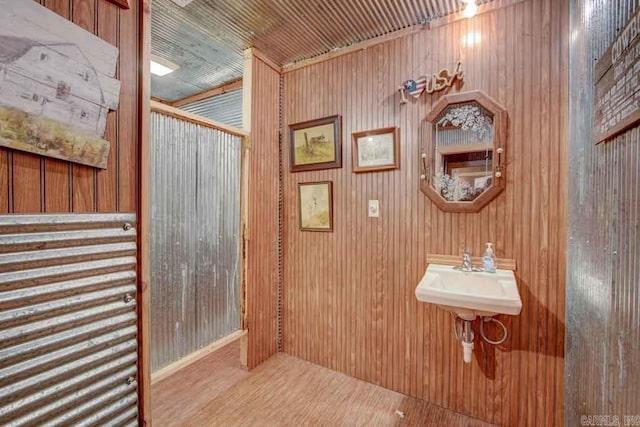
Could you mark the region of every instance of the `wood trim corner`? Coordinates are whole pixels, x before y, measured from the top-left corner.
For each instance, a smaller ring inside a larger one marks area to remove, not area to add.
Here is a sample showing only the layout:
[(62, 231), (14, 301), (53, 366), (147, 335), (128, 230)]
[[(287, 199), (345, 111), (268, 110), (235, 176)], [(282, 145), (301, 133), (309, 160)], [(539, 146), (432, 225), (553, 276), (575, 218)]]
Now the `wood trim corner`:
[(152, 101), (167, 105), (171, 105), (172, 104), (162, 99), (155, 97), (151, 96), (151, 101)]
[(164, 104), (153, 101), (150, 101), (149, 107), (151, 112), (152, 111), (190, 122), (222, 131), (236, 136), (245, 137), (249, 135), (244, 130), (220, 123), (214, 121), (180, 109)]
[(250, 200), (249, 196), (251, 164), (251, 133), (253, 73), (254, 56), (251, 49), (245, 49), (243, 53), (243, 84), (242, 89), (243, 93), (242, 103), (242, 129), (248, 135), (243, 139), (241, 162), (241, 211), (242, 255), (241, 304), (241, 327), (247, 332), (240, 341), (240, 360), (241, 366), (249, 368), (250, 339), (253, 339), (249, 330), (249, 303), (251, 296), (249, 289), (249, 249), (250, 241), (249, 214)]
[(138, 111), (138, 124), (139, 165), (138, 210), (139, 245), (138, 258), (138, 345), (139, 419), (142, 426), (151, 427), (152, 423), (151, 414), (151, 372), (150, 339), (150, 251), (149, 229), (151, 222), (150, 200), (149, 196), (151, 165), (151, 150), (149, 137), (150, 133), (150, 105), (151, 91), (150, 86), (151, 22), (151, 0), (139, 0), (139, 37), (138, 54), (140, 63), (138, 81), (139, 88)]
[(246, 369), (248, 369), (248, 331), (245, 330), (246, 333), (241, 337), (240, 342), (240, 362), (242, 367)]
[(243, 130), (248, 134), (250, 134), (251, 126), (252, 98), (253, 76), (253, 62), (254, 56), (251, 48), (243, 50), (243, 88), (242, 86), (243, 94), (242, 100), (243, 102), (242, 109)]
[(174, 101), (166, 104), (175, 107), (179, 107), (195, 102), (200, 101), (205, 99), (223, 94), (234, 90), (241, 89), (243, 84), (242, 78), (221, 84), (189, 96)]
[(282, 73), (282, 67), (269, 58), (268, 56), (258, 49), (254, 47), (251, 50), (253, 54), (256, 58), (260, 60), (277, 72), (280, 74)]
[(241, 328), (247, 332), (242, 338), (240, 344), (240, 362), (243, 367), (248, 368), (248, 329), (247, 314), (248, 310), (247, 301), (248, 265), (249, 225), (249, 187), (250, 155), (250, 139), (248, 136), (243, 138), (241, 152), (241, 182), (240, 206), (241, 259), (241, 268), (242, 272), (241, 279)]

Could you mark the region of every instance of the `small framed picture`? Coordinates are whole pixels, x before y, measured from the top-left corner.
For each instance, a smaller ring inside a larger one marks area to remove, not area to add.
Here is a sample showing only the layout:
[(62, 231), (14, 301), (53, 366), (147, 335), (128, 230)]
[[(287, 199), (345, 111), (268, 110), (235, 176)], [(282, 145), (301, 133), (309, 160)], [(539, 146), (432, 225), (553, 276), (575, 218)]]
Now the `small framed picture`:
[(295, 124), (289, 126), (290, 171), (295, 172), (325, 169), (342, 167), (341, 116), (338, 115)]
[(320, 231), (329, 232), (333, 231), (333, 205), (332, 182), (326, 181), (324, 182), (307, 182), (298, 184), (298, 205), (299, 227), (300, 231)]
[(352, 134), (352, 149), (353, 171), (357, 173), (380, 171), (398, 169), (400, 165), (399, 128), (395, 127), (388, 127), (379, 129), (357, 132)]

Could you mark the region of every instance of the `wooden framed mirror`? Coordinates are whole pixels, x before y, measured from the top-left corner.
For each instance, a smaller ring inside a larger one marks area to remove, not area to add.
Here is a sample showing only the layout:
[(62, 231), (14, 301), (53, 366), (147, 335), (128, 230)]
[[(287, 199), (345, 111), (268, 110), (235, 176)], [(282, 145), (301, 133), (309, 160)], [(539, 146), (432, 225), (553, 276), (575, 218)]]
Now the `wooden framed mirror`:
[(479, 90), (455, 94), (445, 95), (435, 105), (425, 119), (427, 127), (425, 149), (421, 156), (422, 170), (420, 189), (442, 210), (448, 212), (478, 212), (505, 189), (504, 164), (507, 146), (508, 118), (506, 110), (490, 97)]

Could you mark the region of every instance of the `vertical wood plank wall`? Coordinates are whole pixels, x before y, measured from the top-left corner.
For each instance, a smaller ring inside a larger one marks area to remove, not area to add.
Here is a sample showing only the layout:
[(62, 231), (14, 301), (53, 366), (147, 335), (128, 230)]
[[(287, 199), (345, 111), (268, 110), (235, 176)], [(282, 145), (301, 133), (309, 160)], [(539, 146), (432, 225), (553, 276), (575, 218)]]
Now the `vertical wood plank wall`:
[[(568, 90), (568, 1), (530, 0), (459, 21), (284, 74), (284, 125), (337, 114), (343, 115), (343, 168), (293, 174), (284, 172), (284, 350), (291, 354), (365, 380), (501, 425), (563, 425), (563, 376)], [(453, 66), (461, 58), (466, 75), (463, 90), (481, 89), (508, 109), (510, 126), (505, 192), (478, 214), (442, 213), (419, 189), (423, 119), (441, 93), (399, 104), (398, 85), (405, 80)], [(505, 344), (497, 347), (476, 342), (473, 363), (463, 365), (461, 345), (454, 340), (450, 314), (438, 308), (417, 302), (413, 292), (426, 267), (427, 253), (460, 255), (467, 247), (480, 256), (487, 241), (494, 241), (498, 257), (515, 258), (523, 308), (520, 317), (501, 316), (511, 334)], [(360, 174), (351, 173), (351, 132), (390, 126), (400, 126), (401, 167), (398, 171)], [(323, 180), (334, 181), (334, 233), (298, 232), (296, 183)], [(368, 199), (380, 199), (380, 218), (367, 218)], [(475, 46), (467, 43), (468, 39), (481, 39)], [(288, 160), (288, 143), (283, 157)]]
[(278, 245), (279, 225), (278, 220), (279, 198), (279, 118), (280, 74), (264, 62), (254, 56), (251, 63), (251, 89), (250, 135), (249, 217), (248, 268), (247, 288), (248, 364), (250, 369), (277, 352), (277, 324)]
[(105, 138), (112, 143), (107, 171), (89, 167), (0, 147), (0, 213), (39, 213), (136, 211), (137, 194), (138, 136), (138, 1), (131, 1), (131, 9), (123, 10), (106, 0), (37, 0), (41, 4), (85, 29), (97, 35), (120, 49), (117, 77), (122, 83), (118, 112), (109, 112)]

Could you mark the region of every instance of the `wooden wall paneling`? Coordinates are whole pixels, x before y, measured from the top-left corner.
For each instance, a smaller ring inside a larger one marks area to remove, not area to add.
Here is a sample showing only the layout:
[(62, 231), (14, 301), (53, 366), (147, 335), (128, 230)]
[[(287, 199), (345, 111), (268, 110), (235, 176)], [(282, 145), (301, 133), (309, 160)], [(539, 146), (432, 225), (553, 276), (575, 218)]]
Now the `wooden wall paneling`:
[[(138, 78), (140, 67), (146, 67), (148, 61), (141, 63), (139, 59), (139, 55), (146, 55), (146, 41), (140, 47), (139, 43), (140, 23), (149, 13), (150, 3), (146, 0), (142, 2), (132, 1), (130, 10), (120, 10), (119, 31), (118, 37), (120, 52), (118, 71), (121, 84), (120, 103), (117, 114), (117, 132), (118, 136), (116, 150), (112, 152), (118, 168), (117, 183), (117, 210), (122, 211), (132, 211), (136, 209), (138, 200), (138, 157), (139, 153), (138, 134), (138, 122), (139, 114), (147, 114), (148, 108), (143, 113), (139, 112), (138, 98), (142, 90), (141, 84), (146, 84), (146, 79), (140, 82)], [(143, 98), (141, 102), (146, 103), (147, 99)], [(147, 8), (142, 10), (141, 6)]]
[[(449, 351), (443, 352), (435, 352), (441, 357), (438, 357), (437, 372), (437, 383), (442, 390), (450, 390), (449, 381), (447, 370), (450, 361), (456, 358), (455, 346), (452, 348), (451, 334), (447, 333), (447, 329), (451, 330), (449, 322), (450, 318), (449, 314), (442, 310), (437, 311), (438, 320), (436, 326), (436, 330), (440, 337), (440, 341), (444, 343), (444, 347)], [(453, 39), (453, 32), (456, 27), (450, 25), (444, 27), (444, 31), (439, 32), (441, 38), (438, 44), (438, 49), (439, 55), (438, 60), (440, 64), (446, 64), (450, 67), (456, 62), (459, 55), (454, 46), (459, 45), (460, 41)], [(438, 246), (442, 247), (446, 251), (448, 249), (450, 238), (446, 233), (447, 227), (447, 222), (450, 216), (438, 209)], [(443, 393), (439, 402), (442, 406), (448, 405), (450, 393)], [(473, 26), (477, 26), (486, 15), (479, 15), (476, 20), (471, 21), (467, 20), (466, 24)], [(479, 393), (476, 395), (472, 395), (472, 400), (475, 398), (482, 399), (485, 393)], [(478, 413), (479, 418), (485, 414), (481, 411), (472, 411), (474, 413)], [(487, 211), (485, 209), (478, 214), (481, 216)], [(479, 370), (477, 369), (471, 372), (477, 375)], [(483, 81), (481, 74), (478, 81)], [(474, 31), (478, 28), (471, 28), (470, 31)]]
[[(549, 202), (551, 191), (549, 171), (551, 162), (550, 153), (550, 126), (539, 126), (537, 137), (540, 142), (540, 148), (537, 165), (539, 172), (539, 178), (540, 188), (538, 192), (538, 208), (540, 212), (537, 218), (538, 228), (531, 231), (541, 236), (538, 245), (534, 250), (538, 252), (537, 257), (541, 260), (534, 269), (536, 273), (533, 281), (537, 287), (537, 303), (543, 307), (549, 307), (549, 287), (542, 285), (550, 282), (548, 271), (551, 260), (546, 255), (549, 251), (549, 244), (551, 236), (549, 232)], [(554, 368), (549, 362), (547, 332), (549, 320), (547, 316), (538, 316), (538, 327), (534, 338), (536, 342), (537, 367), (536, 378), (537, 387), (535, 414), (543, 413), (548, 404), (552, 415), (555, 408), (546, 399), (548, 372)], [(553, 50), (551, 38), (553, 21), (550, 12), (550, 8), (545, 8), (543, 4), (538, 5), (541, 10), (536, 12), (542, 17), (539, 24), (542, 26), (540, 40), (541, 48), (539, 52), (539, 67), (536, 67), (540, 74), (539, 86), (551, 88), (551, 72), (553, 71), (550, 60)], [(552, 119), (551, 90), (540, 92), (541, 102), (541, 107), (539, 111), (538, 123), (550, 123)]]
[[(56, 213), (71, 211), (71, 200), (70, 196), (71, 192), (70, 186), (71, 182), (71, 163), (62, 160), (45, 157), (43, 157), (45, 182), (44, 180), (44, 211)], [(67, 19), (70, 19), (71, 0), (44, 0), (43, 5)]]
[[(558, 232), (553, 234), (552, 247), (565, 247), (565, 253), (569, 254), (566, 245), (568, 230), (568, 206), (571, 202), (569, 198), (569, 182), (568, 173), (569, 155), (571, 144), (569, 143), (569, 148), (561, 151), (555, 159), (555, 167), (552, 171), (552, 177), (557, 176), (561, 177), (557, 186), (561, 189), (555, 196), (553, 203), (557, 208), (556, 215), (550, 215), (553, 219), (551, 227)], [(558, 338), (550, 349), (550, 355), (565, 355), (565, 314), (566, 290), (565, 275), (567, 271), (567, 256), (561, 256), (553, 259), (550, 278), (557, 277), (558, 281), (564, 285), (551, 294), (551, 299), (554, 303), (551, 307), (551, 314), (555, 313), (556, 317), (549, 329), (549, 335), (554, 335)], [(562, 384), (557, 387), (552, 387), (555, 412), (553, 416), (558, 417), (562, 414), (565, 422), (571, 422), (564, 413), (565, 407), (564, 396), (565, 364), (555, 363), (555, 376)], [(555, 51), (552, 60), (555, 71), (560, 72), (569, 69), (569, 41), (560, 36), (561, 40), (554, 43)], [(570, 124), (569, 109), (560, 109), (556, 118), (557, 127), (552, 136), (558, 138), (570, 134)], [(565, 30), (566, 22), (570, 22), (570, 7), (565, 7), (557, 17), (558, 21), (555, 28), (555, 36), (557, 37), (569, 30)], [(561, 99), (570, 99), (569, 85), (562, 81), (556, 81), (556, 86)]]
[[(486, 34), (488, 41), (484, 46), (484, 54), (490, 55), (490, 64), (488, 69), (493, 70), (497, 70), (499, 66), (498, 61), (499, 53), (497, 49), (491, 49), (492, 43), (496, 46), (501, 45), (497, 41), (496, 37), (497, 27), (497, 14), (491, 14), (483, 17), (482, 22), (481, 34)], [(485, 401), (482, 405), (485, 409), (485, 417), (494, 421), (499, 416), (500, 406), (496, 399), (497, 394), (502, 392), (500, 389), (501, 384), (495, 372), (493, 373), (495, 380), (486, 384), (485, 397)], [(503, 199), (498, 199), (496, 202), (489, 205), (484, 212), (487, 218), (485, 223), (490, 224), (489, 229), (489, 235), (493, 236), (495, 245), (504, 245), (500, 238), (499, 232), (503, 227), (497, 227), (498, 206)], [(492, 347), (487, 345), (481, 344), (481, 351), (486, 352), (482, 372), (487, 372), (492, 366), (496, 366), (496, 353)], [(497, 93), (498, 85), (495, 79), (490, 79), (486, 68), (485, 67), (482, 79), (487, 81), (488, 85), (483, 86), (493, 93)]]
[[(249, 329), (247, 363), (251, 369), (277, 352), (277, 331), (278, 241), (279, 229), (278, 225), (279, 151), (279, 120), (280, 74), (263, 61), (254, 56), (250, 50), (244, 53), (250, 57), (250, 70), (245, 69), (244, 83), (251, 98), (247, 100), (244, 119), (250, 126), (250, 147), (248, 218), (249, 237), (247, 261), (247, 324)], [(246, 83), (251, 78), (251, 84)]]
[[(284, 291), (284, 351), (366, 380), (500, 425), (562, 424), (562, 342), (565, 203), (567, 89), (567, 5), (547, 0), (527, 0), (488, 12), (470, 20), (457, 21), (379, 45), (291, 71), (284, 70), (284, 125), (332, 114), (343, 114), (344, 139), (354, 131), (385, 126), (400, 126), (402, 162), (398, 171), (354, 175), (350, 170), (350, 145), (344, 146), (345, 165), (342, 169), (285, 174)], [(462, 58), (466, 75), (462, 90), (482, 89), (508, 108), (510, 124), (506, 174), (507, 190), (478, 214), (443, 213), (418, 191), (419, 157), (426, 135), (420, 133), (423, 118), (442, 94), (424, 95), (400, 107), (395, 89), (403, 79), (429, 73)], [(447, 312), (416, 301), (413, 291), (425, 268), (427, 253), (448, 253), (459, 256), (465, 248), (480, 256), (486, 241), (495, 241), (498, 257), (516, 259), (524, 311), (520, 317), (503, 316), (511, 332), (508, 342), (498, 348), (477, 343), (472, 365), (463, 364), (461, 347), (452, 336), (452, 320)], [(335, 231), (330, 237), (297, 231), (295, 185), (301, 181), (326, 180), (334, 181)], [(370, 198), (381, 201), (381, 218), (366, 218), (366, 203)], [(461, 42), (468, 33), (480, 33), (480, 44), (470, 45)]]
[(42, 206), (41, 158), (38, 156), (16, 151), (11, 151), (8, 156), (11, 162), (12, 183), (11, 202), (13, 212), (18, 213), (41, 212)]
[[(498, 39), (506, 41), (498, 45), (503, 46), (504, 54), (500, 56), (502, 60), (500, 66), (504, 71), (504, 75), (497, 74), (501, 77), (498, 92), (507, 105), (512, 106), (516, 104), (517, 96), (515, 88), (517, 87), (515, 80), (517, 64), (513, 59), (506, 60), (506, 52), (513, 53), (521, 41), (515, 36), (507, 38), (507, 34), (511, 33), (516, 26), (515, 21), (515, 13), (502, 13), (498, 21), (504, 30), (498, 32)], [(500, 204), (498, 218), (503, 220), (499, 229), (503, 230), (503, 244), (500, 250), (506, 256), (505, 248), (514, 248), (514, 241), (515, 233), (512, 219), (516, 216), (514, 211), (516, 204), (515, 197), (516, 191), (506, 191), (502, 199), (504, 203)], [(515, 396), (518, 390), (508, 373), (516, 369), (515, 362), (496, 351), (495, 353), (502, 357), (496, 360), (496, 366), (508, 366), (508, 369), (496, 369), (496, 379), (501, 380), (504, 392)], [(514, 174), (512, 170), (518, 167), (517, 162), (521, 163), (522, 157), (511, 153), (507, 159), (511, 159), (512, 166), (507, 165), (505, 176), (507, 187), (514, 187)], [(511, 408), (502, 407), (502, 395), (495, 394), (494, 399), (494, 406), (499, 406), (502, 417), (494, 417), (499, 422), (503, 423), (512, 418)], [(507, 324), (511, 333), (512, 347), (517, 348), (516, 344), (519, 339), (516, 329), (516, 323), (509, 319)], [(509, 142), (516, 134), (513, 124), (517, 118), (509, 111), (509, 127), (508, 134)], [(512, 250), (511, 255), (515, 257), (516, 253)]]
[[(118, 155), (118, 111), (112, 111), (108, 113), (105, 131), (104, 139), (110, 142), (110, 152), (106, 170), (96, 171), (96, 202), (98, 211), (117, 211), (117, 187), (118, 167), (117, 163)], [(99, 37), (114, 45), (119, 45), (118, 21), (120, 8), (116, 5), (112, 3), (104, 1), (99, 1), (97, 5), (97, 14), (99, 17), (96, 30)], [(121, 65), (121, 54), (118, 59), (118, 64), (115, 77), (119, 79), (118, 70)]]
[[(42, 174), (43, 162), (41, 157), (28, 153), (16, 151), (10, 151), (6, 148), (2, 148), (2, 152), (7, 151), (7, 160), (10, 165), (9, 169), (11, 186), (9, 206), (9, 211), (18, 213), (41, 212), (43, 196), (42, 189)], [(38, 0), (34, 0), (38, 3), (43, 4)]]
[[(75, 212), (85, 212), (96, 211), (97, 207), (96, 199), (97, 177), (97, 173), (94, 168), (88, 166), (76, 164), (71, 165), (73, 175), (72, 182), (73, 193), (72, 200), (72, 210)], [(96, 34), (97, 12), (96, 0), (74, 0), (73, 7), (72, 21), (77, 25), (92, 33)]]
[[(495, 50), (490, 46), (491, 40), (491, 28), (489, 28), (488, 21), (492, 15), (483, 14), (478, 16), (478, 19), (468, 22), (472, 32), (484, 35), (487, 42), (476, 45), (475, 54), (486, 58), (486, 62), (485, 66), (476, 69), (478, 83), (480, 88), (489, 90), (491, 85), (491, 80), (488, 76), (488, 70), (494, 70), (495, 65), (493, 58)], [(487, 368), (487, 361), (489, 357), (483, 345), (479, 342), (478, 348), (480, 355), (477, 360), (480, 368), (472, 371), (472, 387), (478, 388), (481, 392), (476, 395), (472, 396), (472, 412), (478, 413), (480, 418), (485, 419), (492, 419), (493, 416), (488, 405), (490, 389), (494, 382), (483, 382), (482, 378)], [(473, 244), (474, 247), (482, 247), (481, 236), (481, 224), (486, 224), (488, 233), (492, 232), (490, 225), (493, 223), (491, 204), (479, 212), (477, 216), (479, 220), (474, 222), (474, 235), (476, 240)], [(449, 43), (448, 49), (450, 50), (454, 47)]]

